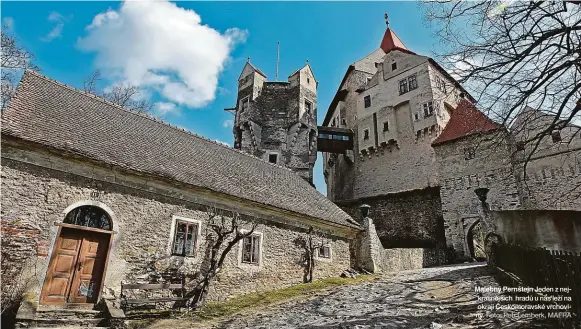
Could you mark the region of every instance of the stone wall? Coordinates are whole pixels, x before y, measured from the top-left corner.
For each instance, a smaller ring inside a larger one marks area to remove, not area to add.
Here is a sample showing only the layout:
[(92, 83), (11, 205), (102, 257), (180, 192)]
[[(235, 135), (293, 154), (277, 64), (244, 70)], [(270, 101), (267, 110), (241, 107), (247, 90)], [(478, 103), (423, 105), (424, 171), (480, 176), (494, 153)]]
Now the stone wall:
[[(474, 190), (481, 187), (489, 189), (488, 202), (492, 210), (507, 209), (518, 209), (522, 206), (518, 191), (517, 182), (511, 164), (511, 150), (507, 141), (508, 137), (504, 131), (497, 132), (480, 135), (475, 135), (451, 142), (437, 145), (435, 148), (442, 185), (440, 190), (445, 228), (446, 240), (448, 247), (454, 250), (458, 260), (470, 257), (466, 241), (466, 237), (469, 232), (483, 217), (481, 205)], [(464, 150), (475, 146), (475, 157), (471, 159), (466, 159)]]
[(378, 236), (385, 248), (437, 248), (444, 242), (444, 236), (441, 205), (438, 187), (419, 190), (390, 194), (369, 198), (364, 198), (357, 200), (338, 202), (339, 206), (354, 218), (360, 218), (358, 207), (362, 204), (371, 205), (370, 216), (374, 221)]
[(555, 250), (563, 250), (568, 251), (581, 252), (581, 211), (545, 210), (521, 210), (519, 211), (498, 211), (492, 212), (492, 219), (495, 223), (496, 229), (496, 233), (500, 235), (504, 243)]
[[(35, 160), (46, 163), (42, 166), (6, 158), (4, 146), (2, 162), (2, 218), (20, 218), (33, 223), (39, 228), (38, 241), (43, 244), (52, 245), (56, 237), (57, 226), (64, 218), (63, 210), (77, 202), (87, 200), (108, 206), (114, 214), (114, 239), (105, 280), (104, 294), (118, 296), (121, 282), (150, 280), (156, 276), (156, 271), (171, 270), (177, 266), (181, 271), (191, 275), (199, 268), (206, 246), (204, 234), (200, 236), (198, 253), (196, 258), (186, 258), (169, 255), (172, 239), (170, 235), (173, 215), (202, 221), (201, 233), (205, 231), (207, 204), (221, 205), (226, 201), (218, 199), (208, 202), (208, 196), (193, 194), (184, 189), (180, 198), (165, 193), (146, 177), (128, 176), (118, 171), (103, 168), (99, 169), (79, 161), (55, 161), (55, 157), (28, 152), (24, 158), (28, 162)], [(226, 260), (224, 269), (218, 277), (210, 295), (209, 299), (221, 299), (240, 294), (284, 287), (302, 281), (301, 251), (294, 245), (294, 239), (307, 231), (297, 221), (277, 219), (271, 222), (272, 215), (260, 215), (260, 210), (256, 210), (259, 225), (255, 231), (263, 233), (262, 250), (262, 261), (259, 267), (238, 265), (240, 246), (235, 247)], [(328, 232), (327, 239), (331, 247), (332, 260), (318, 260), (314, 278), (337, 276), (350, 265), (349, 240), (345, 235)], [(38, 275), (31, 287), (34, 299), (38, 299), (48, 264), (50, 253), (39, 253), (36, 266)], [(108, 171), (118, 183), (99, 181), (98, 176), (90, 178), (67, 172), (67, 168), (77, 172), (84, 171), (90, 177), (101, 170)], [(47, 164), (60, 170), (47, 169)], [(10, 155), (19, 154), (13, 150)]]

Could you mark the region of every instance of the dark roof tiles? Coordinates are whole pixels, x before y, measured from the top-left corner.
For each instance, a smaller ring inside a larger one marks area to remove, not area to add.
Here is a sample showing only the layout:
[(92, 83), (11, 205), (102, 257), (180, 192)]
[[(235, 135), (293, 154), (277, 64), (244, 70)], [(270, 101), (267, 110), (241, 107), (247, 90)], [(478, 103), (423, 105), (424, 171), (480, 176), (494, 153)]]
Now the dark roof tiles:
[(31, 71), (26, 71), (9, 106), (2, 115), (2, 133), (10, 136), (78, 154), (94, 160), (149, 174), (160, 176), (207, 189), (345, 226), (357, 227), (351, 217), (293, 172), (213, 141), (208, 140), (185, 130), (174, 127), (148, 116), (135, 113), (97, 97), (72, 88)]

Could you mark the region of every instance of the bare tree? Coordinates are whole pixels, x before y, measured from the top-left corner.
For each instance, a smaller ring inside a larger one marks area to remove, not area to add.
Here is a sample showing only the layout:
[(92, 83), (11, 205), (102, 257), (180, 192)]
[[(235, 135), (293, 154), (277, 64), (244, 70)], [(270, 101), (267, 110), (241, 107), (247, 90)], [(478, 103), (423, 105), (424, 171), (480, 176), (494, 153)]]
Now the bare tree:
[(99, 91), (97, 85), (98, 81), (102, 80), (101, 72), (97, 70), (92, 73), (92, 75), (83, 82), (83, 88), (85, 92), (97, 95), (109, 101), (125, 108), (139, 112), (151, 113), (153, 109), (153, 105), (150, 101), (143, 99), (139, 99), (139, 97), (143, 91), (140, 87), (122, 83), (116, 84), (104, 91)]
[[(581, 108), (575, 104), (581, 99), (581, 6), (571, 1), (470, 1), (440, 0), (436, 1), (425, 1), (423, 5), (430, 25), (435, 26), (443, 50), (435, 55), (469, 91), (476, 100), (479, 108), (492, 117), (506, 126), (511, 126), (517, 114), (525, 112), (529, 108), (538, 109), (547, 114), (542, 129), (537, 129), (522, 141), (530, 151), (528, 161), (545, 136), (579, 121)], [(529, 121), (525, 126), (535, 125)], [(539, 117), (531, 116), (532, 121)], [(545, 121), (550, 116), (551, 120)]]
[(245, 217), (235, 212), (232, 213), (220, 210), (214, 207), (209, 207), (206, 212), (208, 218), (207, 223), (206, 239), (207, 243), (206, 256), (197, 277), (197, 283), (189, 295), (189, 306), (195, 309), (204, 304), (210, 287), (213, 281), (223, 267), (224, 261), (235, 245), (247, 237), (252, 235), (257, 226), (256, 219)]
[(0, 105), (3, 110), (7, 106), (15, 88), (17, 81), (17, 75), (27, 68), (35, 71), (40, 71), (39, 67), (33, 63), (35, 56), (29, 51), (21, 45), (15, 35), (10, 32), (10, 28), (8, 26), (4, 26), (0, 29), (1, 39), (1, 50), (0, 54), (1, 72), (1, 103)]
[(295, 245), (300, 248), (304, 251), (303, 258), (301, 261), (304, 265), (305, 271), (303, 278), (303, 283), (310, 283), (313, 279), (313, 275), (315, 267), (315, 256), (319, 249), (325, 245), (325, 240), (324, 235), (320, 232), (316, 231), (311, 227), (305, 235), (297, 237), (294, 241)]

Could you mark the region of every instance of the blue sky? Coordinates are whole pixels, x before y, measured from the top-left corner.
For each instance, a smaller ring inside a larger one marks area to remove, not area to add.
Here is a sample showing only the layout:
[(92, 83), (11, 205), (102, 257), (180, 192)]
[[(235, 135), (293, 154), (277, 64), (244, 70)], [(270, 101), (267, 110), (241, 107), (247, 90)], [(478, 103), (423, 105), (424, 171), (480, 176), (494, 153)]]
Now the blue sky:
[[(431, 30), (425, 23), (419, 4), (411, 2), (176, 2), (177, 7), (165, 5), (164, 10), (138, 8), (123, 14), (121, 2), (5, 2), (1, 4), (3, 23), (10, 23), (21, 44), (36, 55), (36, 63), (46, 76), (81, 89), (83, 80), (98, 68), (106, 73), (101, 88), (118, 80), (145, 82), (138, 72), (156, 65), (156, 77), (165, 76), (167, 92), (178, 89), (184, 96), (167, 98), (160, 92), (159, 85), (146, 95), (154, 101), (168, 105), (170, 110), (157, 112), (163, 120), (209, 138), (232, 144), (233, 138), (229, 121), (233, 116), (222, 109), (235, 105), (237, 80), (247, 58), (273, 81), (275, 76), (277, 41), (280, 41), (280, 80), (286, 79), (290, 73), (303, 66), (308, 58), (318, 81), (318, 122), (322, 122), (328, 106), (349, 64), (378, 48), (385, 29), (384, 12), (389, 14), (391, 27), (408, 48), (420, 54), (428, 55), (438, 48)], [(322, 158), (319, 154), (315, 170), (315, 185), (324, 195), (326, 188), (322, 173)], [(200, 79), (208, 79), (215, 89), (199, 88)], [(183, 82), (178, 72), (197, 76)], [(160, 61), (177, 68), (176, 72), (156, 64)], [(185, 10), (192, 10), (202, 19), (200, 24), (195, 23), (195, 15)], [(117, 25), (120, 19), (100, 20), (100, 18), (123, 18), (123, 24)], [(168, 41), (167, 32), (180, 36)], [(143, 11), (154, 10), (160, 14), (148, 14)], [(133, 29), (132, 34), (125, 35), (125, 29)]]

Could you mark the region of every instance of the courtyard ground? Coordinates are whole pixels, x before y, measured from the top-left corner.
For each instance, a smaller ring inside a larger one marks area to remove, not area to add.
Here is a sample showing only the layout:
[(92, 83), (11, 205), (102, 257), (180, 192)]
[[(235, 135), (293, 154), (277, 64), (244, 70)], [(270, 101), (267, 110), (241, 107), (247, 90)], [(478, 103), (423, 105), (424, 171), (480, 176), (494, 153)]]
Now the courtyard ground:
[(484, 312), (478, 310), (478, 297), (487, 294), (475, 292), (475, 287), (493, 287), (498, 286), (484, 264), (463, 264), (450, 266), (430, 268), (380, 275), (373, 280), (352, 285), (337, 287), (329, 291), (307, 299), (291, 301), (264, 308), (246, 310), (243, 314), (233, 316), (209, 323), (189, 323), (184, 319), (164, 320), (151, 324), (150, 328), (228, 328), (279, 329), (352, 328), (431, 328), (437, 329), (456, 328), (547, 328), (547, 325), (531, 320), (518, 320), (489, 313), (479, 317)]

